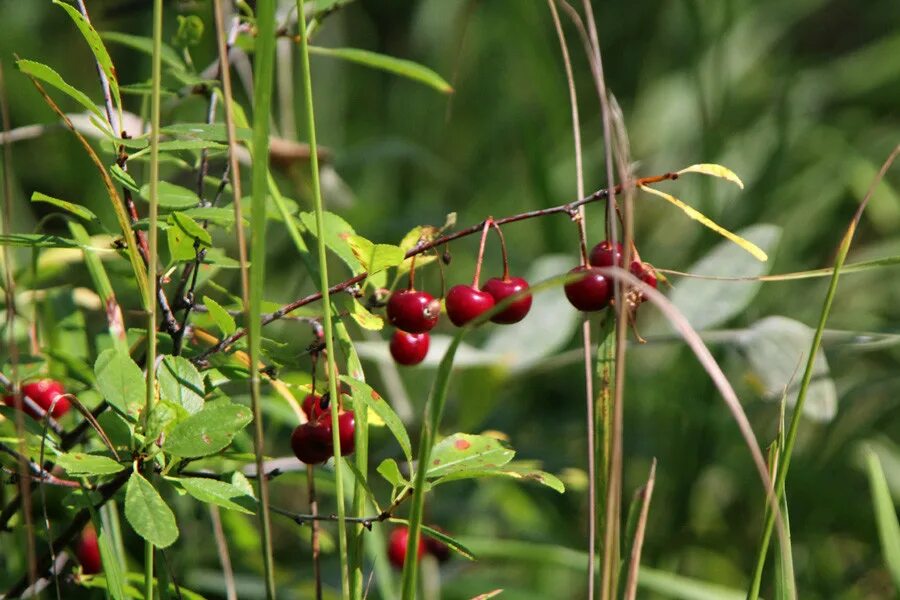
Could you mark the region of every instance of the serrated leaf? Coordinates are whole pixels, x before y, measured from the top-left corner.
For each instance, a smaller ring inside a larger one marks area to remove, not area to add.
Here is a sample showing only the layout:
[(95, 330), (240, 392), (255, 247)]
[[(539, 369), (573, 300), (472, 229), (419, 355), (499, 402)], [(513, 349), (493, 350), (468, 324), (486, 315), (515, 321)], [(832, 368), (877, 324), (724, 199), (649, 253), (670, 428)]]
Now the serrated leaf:
[(129, 356), (114, 349), (109, 349), (101, 353), (95, 362), (94, 369), (98, 389), (106, 401), (122, 413), (132, 418), (136, 418), (140, 413), (144, 405), (146, 383), (141, 369)]
[(408, 482), (403, 477), (395, 460), (390, 458), (387, 458), (380, 463), (376, 470), (389, 483), (394, 487), (398, 487)]
[(767, 254), (754, 244), (722, 227), (700, 212), (677, 198), (671, 195), (647, 186), (641, 185), (640, 189), (663, 198), (680, 209), (688, 216), (730, 240), (748, 252), (760, 261), (768, 261)]
[(443, 439), (435, 445), (432, 451), (426, 477), (433, 479), (468, 470), (481, 471), (498, 469), (512, 460), (516, 452), (506, 447), (496, 438), (487, 436), (457, 433)]
[(190, 361), (182, 357), (166, 355), (162, 360), (157, 370), (157, 378), (161, 400), (162, 399), (182, 407), (190, 414), (194, 414), (202, 410), (204, 403), (204, 388), (202, 376)]
[(229, 336), (236, 331), (236, 324), (234, 318), (228, 313), (226, 309), (213, 299), (207, 296), (203, 296), (203, 300), (204, 304), (208, 310), (211, 317), (225, 336)]
[(185, 477), (176, 480), (190, 495), (202, 502), (214, 504), (223, 508), (253, 515), (256, 503), (254, 498), (230, 483), (207, 478), (199, 478)]
[(53, 3), (61, 7), (67, 12), (89, 46), (100, 68), (105, 74), (117, 108), (121, 110), (121, 99), (116, 71), (109, 54), (98, 33), (90, 22), (75, 7), (58, 0), (53, 0)]
[(397, 266), (403, 261), (405, 253), (400, 247), (388, 244), (376, 244), (361, 236), (353, 235), (345, 238), (355, 257), (365, 271), (372, 275), (388, 268)]
[(58, 454), (55, 458), (55, 462), (64, 469), (71, 475), (104, 475), (116, 473), (122, 471), (125, 467), (111, 458), (106, 456), (75, 452)]
[(208, 402), (204, 409), (176, 425), (167, 438), (163, 446), (163, 450), (180, 457), (201, 457), (216, 453), (226, 448), (236, 434), (252, 421), (252, 414), (247, 407), (225, 401)]
[(126, 487), (125, 510), (125, 516), (137, 534), (159, 548), (166, 548), (176, 541), (179, 533), (174, 515), (167, 505), (150, 482), (138, 473), (133, 473), (130, 478)]
[[(101, 34), (102, 39), (115, 43), (121, 44), (144, 53), (151, 56), (153, 55), (153, 41), (151, 38), (138, 36), (116, 32), (105, 32)], [(162, 63), (167, 65), (180, 71), (186, 71), (186, 66), (175, 49), (163, 42), (160, 57)]]
[(25, 59), (16, 60), (16, 64), (20, 71), (53, 87), (69, 96), (96, 117), (103, 126), (104, 132), (108, 135), (112, 135), (105, 123), (105, 116), (91, 99), (83, 92), (67, 83), (55, 70), (44, 64)]
[(365, 50), (352, 48), (329, 48), (310, 46), (309, 50), (310, 54), (339, 58), (345, 60), (405, 77), (424, 84), (446, 94), (453, 92), (453, 88), (439, 75), (429, 68), (409, 60), (401, 59)]
[(740, 178), (732, 171), (726, 167), (718, 164), (704, 163), (689, 166), (677, 172), (680, 175), (686, 173), (698, 173), (725, 179), (737, 185), (740, 189), (744, 189), (744, 185)]
[[(347, 239), (356, 235), (353, 227), (341, 217), (333, 213), (325, 211), (323, 215), (325, 238), (325, 243), (329, 250), (333, 252), (356, 274), (362, 272), (359, 262), (347, 243)], [(310, 235), (315, 236), (317, 231), (314, 212), (301, 212), (298, 217), (302, 225)]]
[[(164, 181), (160, 181), (158, 188), (158, 202), (160, 207), (171, 208), (175, 209), (196, 207), (199, 203), (199, 199), (197, 195), (193, 190)], [(145, 199), (149, 201), (149, 184), (144, 184), (140, 189), (140, 195)]]
[(366, 383), (348, 376), (341, 376), (339, 379), (351, 387), (353, 399), (356, 406), (360, 407), (364, 405), (368, 407), (383, 420), (385, 424), (397, 440), (407, 460), (412, 462), (412, 453), (410, 440), (407, 432), (400, 418), (386, 400)]
[(87, 221), (93, 221), (98, 218), (92, 211), (82, 206), (35, 191), (32, 193), (31, 202), (41, 202), (50, 204), (58, 207)]
[[(762, 281), (740, 281), (691, 278), (683, 278), (671, 293), (671, 299), (695, 329), (701, 331), (713, 328), (741, 314), (753, 299), (762, 285)], [(761, 263), (730, 242), (723, 240), (702, 258), (693, 264), (687, 271), (692, 274), (711, 276), (746, 277), (751, 278), (767, 274), (771, 268), (769, 263)], [(775, 225), (759, 224), (739, 231), (740, 236), (753, 242), (768, 253), (776, 251), (781, 238), (781, 228)]]

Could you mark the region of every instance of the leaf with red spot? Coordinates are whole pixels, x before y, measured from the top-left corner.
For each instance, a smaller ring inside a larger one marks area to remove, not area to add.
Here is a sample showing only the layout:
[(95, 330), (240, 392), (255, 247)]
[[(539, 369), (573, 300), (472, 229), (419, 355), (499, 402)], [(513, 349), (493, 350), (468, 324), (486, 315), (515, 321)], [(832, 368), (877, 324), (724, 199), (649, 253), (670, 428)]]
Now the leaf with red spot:
[(226, 448), (236, 434), (249, 424), (252, 419), (250, 409), (245, 406), (225, 401), (207, 402), (203, 409), (178, 424), (168, 436), (163, 446), (163, 450), (179, 457), (201, 457), (216, 453)]
[(508, 463), (515, 456), (515, 451), (506, 447), (501, 441), (493, 437), (461, 433), (457, 433), (443, 439), (435, 445), (431, 454), (430, 462), (426, 476), (432, 479), (470, 470), (481, 471), (497, 469)]

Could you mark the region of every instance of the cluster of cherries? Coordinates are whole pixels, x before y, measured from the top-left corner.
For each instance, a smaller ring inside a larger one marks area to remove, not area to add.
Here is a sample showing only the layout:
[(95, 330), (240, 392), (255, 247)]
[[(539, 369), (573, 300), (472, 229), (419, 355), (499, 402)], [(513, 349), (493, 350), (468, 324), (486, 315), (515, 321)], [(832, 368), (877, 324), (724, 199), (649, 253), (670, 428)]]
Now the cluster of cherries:
[[(388, 556), (392, 565), (399, 569), (403, 567), (407, 554), (409, 542), (409, 531), (407, 526), (401, 525), (392, 530), (388, 542)], [(448, 546), (439, 540), (426, 536), (420, 536), (417, 552), (419, 559), (426, 553), (433, 555), (440, 563), (446, 562), (450, 557), (450, 550)]]
[[(323, 463), (334, 455), (333, 434), (333, 423), (330, 407), (329, 394), (318, 395), (313, 391), (304, 398), (302, 409), (308, 418), (307, 422), (296, 427), (291, 437), (291, 446), (298, 459), (304, 463), (311, 465)], [(355, 446), (355, 418), (352, 410), (340, 410), (338, 416), (338, 424), (341, 455), (345, 456), (353, 453)]]
[[(24, 384), (21, 389), (23, 395), (31, 399), (35, 405), (41, 408), (44, 412), (49, 411), (52, 418), (59, 419), (70, 410), (70, 402), (65, 398), (66, 391), (61, 383), (52, 379), (42, 379), (37, 381)], [(24, 401), (22, 405), (24, 412), (38, 421), (44, 417), (40, 414)], [(15, 395), (7, 395), (2, 399), (7, 406), (15, 407), (16, 403)]]
[[(583, 276), (566, 284), (564, 290), (567, 298), (574, 307), (583, 312), (592, 312), (602, 310), (608, 306), (614, 295), (614, 287), (606, 276), (601, 273), (599, 269), (613, 266), (624, 267), (624, 253), (622, 245), (604, 240), (596, 245), (588, 255), (588, 265), (579, 265), (571, 270), (570, 274), (578, 274)], [(657, 288), (657, 278), (653, 269), (649, 264), (634, 259), (630, 265), (629, 272), (648, 286)]]

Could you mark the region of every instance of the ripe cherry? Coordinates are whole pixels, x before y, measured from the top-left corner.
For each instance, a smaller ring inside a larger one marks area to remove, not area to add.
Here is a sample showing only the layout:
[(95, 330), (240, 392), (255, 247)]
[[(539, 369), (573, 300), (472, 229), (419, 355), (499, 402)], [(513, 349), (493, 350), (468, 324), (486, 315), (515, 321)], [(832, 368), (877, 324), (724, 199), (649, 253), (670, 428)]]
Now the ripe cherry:
[[(22, 385), (21, 391), (45, 411), (49, 410), (55, 399), (57, 401), (50, 415), (55, 418), (61, 418), (70, 408), (70, 402), (63, 396), (66, 392), (63, 386), (60, 382), (50, 379), (44, 379)], [(25, 412), (37, 420), (43, 417), (23, 404)], [(12, 394), (4, 397), (4, 403), (9, 406), (15, 406), (15, 398)]]
[(638, 261), (633, 261), (630, 266), (630, 272), (636, 277), (646, 284), (656, 289), (658, 284), (657, 278), (653, 269), (649, 263), (642, 263)]
[[(398, 526), (391, 532), (388, 543), (388, 556), (391, 563), (398, 569), (402, 569), (406, 559), (409, 534), (408, 526)], [(422, 557), (426, 549), (424, 541), (420, 538), (418, 548), (418, 558)]]
[(589, 312), (598, 311), (608, 306), (611, 297), (609, 281), (595, 268), (582, 265), (571, 270), (569, 274), (584, 274), (581, 278), (565, 284), (564, 289), (569, 302), (580, 311)]
[[(529, 285), (526, 280), (516, 277), (508, 277), (504, 278), (490, 278), (482, 287), (482, 291), (486, 292), (492, 296), (496, 305), (503, 300), (512, 295), (528, 289)], [(502, 311), (491, 318), (492, 322), (503, 324), (510, 324), (519, 322), (529, 313), (532, 303), (532, 296), (529, 294), (515, 301)]]
[(391, 338), (390, 347), (391, 355), (398, 364), (409, 366), (418, 364), (422, 362), (426, 356), (430, 345), (430, 335), (427, 333), (413, 334), (400, 330), (396, 330)]
[(624, 258), (623, 246), (619, 243), (613, 244), (607, 240), (605, 240), (595, 245), (591, 251), (589, 257), (589, 261), (592, 266), (600, 267), (623, 266)]
[(77, 547), (76, 553), (79, 563), (81, 564), (83, 573), (90, 575), (98, 573), (102, 571), (102, 564), (99, 547), (98, 538), (95, 529), (90, 525), (82, 531)]
[(477, 287), (469, 285), (456, 285), (449, 290), (445, 302), (449, 318), (456, 326), (463, 326), (494, 306), (494, 297), (487, 292), (481, 291)]
[(322, 411), (320, 404), (322, 396), (315, 393), (311, 393), (306, 395), (302, 403), (301, 407), (308, 420), (315, 420)]
[(393, 293), (388, 301), (387, 308), (387, 314), (389, 322), (399, 329), (412, 333), (424, 333), (432, 329), (437, 322), (440, 312), (440, 302), (425, 291), (407, 290), (401, 290)]
[(295, 428), (291, 438), (291, 447), (296, 457), (302, 462), (309, 465), (322, 463), (332, 456), (333, 450), (330, 428), (327, 430), (316, 422), (310, 421)]

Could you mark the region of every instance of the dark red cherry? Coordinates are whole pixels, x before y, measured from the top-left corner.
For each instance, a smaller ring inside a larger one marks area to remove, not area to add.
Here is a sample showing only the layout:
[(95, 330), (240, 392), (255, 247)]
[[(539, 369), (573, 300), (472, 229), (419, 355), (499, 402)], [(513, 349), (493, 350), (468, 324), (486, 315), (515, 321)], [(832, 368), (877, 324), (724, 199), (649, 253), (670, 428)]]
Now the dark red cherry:
[(658, 283), (656, 275), (652, 267), (649, 263), (642, 263), (638, 261), (633, 261), (630, 266), (630, 270), (632, 274), (650, 287), (657, 288)]
[[(55, 399), (56, 403), (50, 415), (55, 418), (61, 418), (70, 408), (70, 402), (63, 396), (66, 392), (63, 386), (60, 382), (50, 379), (44, 379), (22, 385), (21, 391), (45, 411), (49, 410)], [(12, 394), (4, 397), (4, 403), (10, 406), (15, 406), (15, 398)], [(24, 411), (35, 419), (43, 418), (25, 405)]]
[(410, 333), (423, 333), (432, 329), (437, 322), (440, 312), (440, 302), (424, 291), (408, 290), (401, 290), (392, 294), (387, 305), (387, 314), (389, 322), (397, 328)]
[(82, 532), (77, 546), (76, 555), (84, 573), (89, 575), (96, 574), (102, 571), (102, 565), (97, 534), (93, 526), (89, 525)]
[[(388, 556), (392, 565), (399, 569), (402, 569), (406, 559), (409, 534), (408, 526), (402, 525), (397, 527), (391, 532), (388, 543)], [(418, 555), (420, 559), (426, 550), (424, 541), (420, 538), (418, 549)]]
[[(482, 287), (482, 291), (486, 292), (492, 296), (496, 305), (506, 298), (521, 291), (529, 289), (529, 285), (526, 280), (516, 277), (510, 277), (505, 279), (497, 278), (490, 278)], [(532, 296), (529, 294), (515, 301), (502, 311), (491, 318), (492, 322), (503, 324), (510, 324), (519, 322), (529, 313), (532, 303)]]
[(589, 257), (589, 261), (592, 266), (600, 267), (623, 266), (624, 258), (623, 246), (619, 242), (614, 245), (607, 240), (605, 240), (595, 245), (591, 251)]
[(309, 465), (319, 464), (324, 462), (333, 455), (333, 447), (330, 427), (326, 428), (315, 422), (311, 421), (296, 427), (291, 437), (291, 447), (296, 457), (302, 462)]
[(400, 330), (396, 330), (391, 338), (390, 347), (391, 355), (398, 364), (409, 366), (418, 364), (422, 362), (426, 356), (430, 345), (430, 335), (427, 333), (413, 334)]
[[(346, 456), (353, 453), (355, 449), (355, 417), (353, 411), (344, 411), (339, 413), (338, 418), (340, 447), (342, 456)], [(328, 440), (332, 441), (332, 416), (330, 412), (326, 412), (320, 418), (318, 424), (322, 427), (327, 430)], [(333, 450), (333, 444), (329, 445)]]
[(302, 409), (308, 420), (315, 420), (320, 415), (322, 411), (320, 403), (322, 397), (319, 394), (311, 393), (306, 395), (301, 405)]
[(489, 293), (482, 291), (471, 285), (456, 285), (451, 288), (446, 297), (445, 303), (450, 320), (457, 326), (463, 326), (494, 306), (494, 299)]
[(595, 268), (581, 265), (571, 270), (569, 274), (584, 274), (581, 278), (565, 284), (564, 289), (569, 302), (580, 311), (589, 312), (598, 311), (608, 306), (611, 296), (611, 290), (608, 280)]

